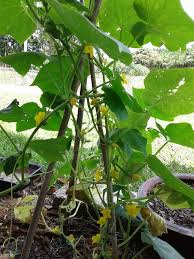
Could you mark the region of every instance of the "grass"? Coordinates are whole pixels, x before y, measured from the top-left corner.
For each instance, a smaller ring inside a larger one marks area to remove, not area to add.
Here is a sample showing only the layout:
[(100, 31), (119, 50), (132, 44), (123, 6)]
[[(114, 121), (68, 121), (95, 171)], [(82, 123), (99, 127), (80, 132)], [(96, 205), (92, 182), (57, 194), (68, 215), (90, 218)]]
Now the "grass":
[[(1, 129), (0, 132), (0, 144), (1, 142), (0, 149), (0, 157), (8, 157), (8, 156), (16, 154), (17, 152), (16, 150), (10, 141)], [(8, 132), (8, 133), (10, 137), (19, 149), (20, 151), (23, 148), (28, 138), (25, 135), (16, 133)], [(45, 162), (39, 155), (34, 152), (32, 152), (32, 156), (31, 163), (40, 164), (45, 164)]]

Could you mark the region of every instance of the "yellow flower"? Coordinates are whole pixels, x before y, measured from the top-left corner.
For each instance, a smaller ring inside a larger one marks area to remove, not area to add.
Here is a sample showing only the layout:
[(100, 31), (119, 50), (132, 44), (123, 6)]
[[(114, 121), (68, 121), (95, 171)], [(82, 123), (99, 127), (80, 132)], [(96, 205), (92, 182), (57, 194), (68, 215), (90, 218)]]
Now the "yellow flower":
[(52, 234), (53, 233), (57, 235), (60, 235), (61, 234), (60, 227), (58, 226), (56, 226), (50, 230), (52, 230)]
[(73, 106), (75, 106), (77, 102), (77, 99), (73, 97), (73, 98), (70, 99), (70, 104)]
[(93, 98), (91, 101), (91, 105), (95, 106), (97, 104), (98, 100), (97, 98)]
[(45, 112), (38, 112), (35, 116), (34, 118), (36, 123), (36, 127), (37, 126), (44, 120), (46, 115)]
[(97, 169), (95, 173), (95, 181), (97, 181), (97, 182), (101, 180), (103, 178), (103, 174), (101, 170)]
[(122, 81), (124, 84), (128, 84), (128, 80), (127, 79), (126, 74), (123, 73), (120, 75), (122, 79)]
[(111, 177), (114, 179), (118, 179), (119, 177), (119, 172), (116, 170), (112, 169), (111, 172)]
[(97, 223), (98, 225), (99, 223), (100, 227), (102, 227), (107, 223), (107, 219), (103, 217), (100, 217)]
[(84, 136), (87, 132), (86, 133), (86, 129), (82, 129), (80, 133), (81, 137), (85, 137)]
[(67, 240), (71, 243), (74, 243), (75, 242), (75, 238), (73, 234), (68, 235), (70, 236), (66, 236)]
[(93, 46), (89, 45), (86, 45), (84, 48), (84, 53), (90, 55), (88, 56), (92, 59), (94, 56), (94, 51)]
[(142, 178), (140, 174), (134, 173), (136, 174), (132, 174), (131, 176), (132, 180), (137, 181), (141, 180), (141, 178)]
[(98, 244), (100, 242), (101, 236), (100, 234), (95, 234), (97, 235), (92, 236), (92, 244)]
[(100, 107), (100, 111), (102, 114), (103, 115), (104, 115), (108, 112), (109, 108), (107, 106), (101, 105)]
[(103, 216), (103, 218), (107, 219), (111, 219), (111, 210), (108, 208), (103, 208), (102, 207), (101, 212)]
[(132, 217), (134, 218), (139, 214), (140, 210), (140, 208), (136, 205), (138, 204), (133, 203), (131, 204), (126, 205), (126, 207), (125, 207), (127, 211), (127, 214)]

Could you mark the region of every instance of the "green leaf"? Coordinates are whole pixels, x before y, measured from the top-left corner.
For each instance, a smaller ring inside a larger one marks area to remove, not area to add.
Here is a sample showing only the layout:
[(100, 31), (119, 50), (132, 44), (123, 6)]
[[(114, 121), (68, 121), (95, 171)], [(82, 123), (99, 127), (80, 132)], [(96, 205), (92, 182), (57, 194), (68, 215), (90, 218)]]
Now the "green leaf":
[(21, 119), (17, 121), (16, 128), (17, 131), (19, 132), (24, 131), (33, 128), (37, 127), (36, 126), (35, 120), (34, 118), (37, 113), (41, 111), (41, 109), (36, 103), (30, 102), (31, 103), (27, 103), (21, 106), (22, 112), (23, 110), (24, 115)]
[(24, 115), (22, 108), (18, 106), (18, 102), (16, 98), (15, 100), (13, 100), (11, 104), (10, 104), (4, 109), (0, 110), (0, 120), (8, 122), (16, 122), (22, 119)]
[(119, 121), (118, 124), (119, 127), (122, 128), (139, 129), (139, 130), (144, 129), (146, 128), (149, 117), (149, 114), (145, 112), (140, 113), (134, 112), (130, 110), (128, 110), (128, 118), (125, 120)]
[(87, 12), (88, 14), (89, 10), (86, 6), (85, 6), (76, 0), (59, 0), (59, 2), (64, 3), (66, 3), (77, 9), (78, 11), (83, 12)]
[(138, 130), (134, 129), (122, 128), (124, 129), (117, 129), (111, 132), (110, 134), (110, 138), (112, 142), (113, 143), (117, 143), (123, 151), (127, 153), (130, 157), (132, 155), (133, 151), (133, 150), (142, 152), (144, 155), (145, 157), (146, 155), (146, 145), (147, 141), (146, 138), (144, 138)]
[(60, 113), (56, 112), (47, 120), (47, 121), (41, 128), (48, 131), (58, 131), (61, 123), (62, 117), (61, 119)]
[[(62, 97), (57, 95), (46, 92), (44, 92), (41, 96), (40, 101), (43, 106), (46, 107), (51, 108), (49, 109), (54, 109), (58, 106), (62, 104), (65, 100), (66, 99)], [(62, 110), (64, 110), (64, 107), (61, 107)]]
[(7, 158), (4, 160), (4, 166), (3, 168), (6, 175), (9, 175), (13, 173), (14, 169), (16, 169), (17, 168), (18, 156), (11, 156)]
[(147, 34), (144, 39), (144, 44), (150, 42), (157, 46), (161, 46), (163, 43), (169, 50), (177, 50), (180, 48), (185, 48), (186, 44), (194, 40), (194, 37), (192, 33), (194, 29), (194, 22), (185, 12), (183, 8), (180, 0), (173, 0), (169, 1), (163, 0), (148, 0), (150, 1), (144, 0), (134, 0), (134, 7), (140, 19), (144, 22), (145, 26), (143, 27), (142, 34), (146, 34), (144, 33), (147, 32)]
[(168, 136), (171, 142), (185, 146), (192, 148), (194, 148), (194, 131), (189, 123), (171, 123), (173, 124), (169, 124), (165, 129), (166, 133)]
[(155, 121), (157, 127), (161, 134), (162, 135), (166, 138), (164, 139), (167, 139), (167, 135), (165, 130), (159, 123)]
[(25, 76), (30, 69), (31, 67), (31, 65), (36, 65), (34, 66), (39, 67), (42, 65), (46, 58), (43, 54), (31, 52), (20, 52), (22, 53), (17, 53), (9, 55), (4, 57), (0, 57), (0, 62), (6, 63), (7, 64), (13, 67), (17, 72), (23, 76)]
[(132, 58), (129, 49), (124, 45), (120, 42), (109, 36), (105, 33), (100, 30), (89, 21), (88, 19), (78, 12), (68, 7), (68, 5), (62, 4), (55, 0), (47, 0), (53, 9), (50, 15), (53, 20), (58, 22), (60, 20), (62, 24), (70, 30), (72, 34), (73, 34), (83, 43), (88, 43), (100, 48), (106, 52), (110, 57), (116, 60), (120, 59), (119, 60), (127, 65), (131, 64)]
[(103, 88), (104, 92), (104, 101), (109, 107), (112, 112), (116, 115), (118, 119), (122, 121), (123, 120), (127, 120), (128, 118), (128, 114), (127, 110), (125, 106), (118, 95), (114, 92), (114, 90), (109, 87), (105, 87)]
[[(133, 26), (139, 19), (133, 7), (133, 1), (131, 0), (103, 0), (102, 3), (102, 8), (101, 6), (99, 21), (101, 29), (105, 31), (110, 33), (111, 35), (125, 44), (129, 45), (133, 40), (133, 37), (131, 33), (131, 30)], [(137, 45), (132, 45), (135, 46)]]
[(72, 136), (68, 136), (64, 137), (60, 137), (55, 139), (54, 138), (42, 140), (35, 140), (30, 143), (29, 147), (38, 154), (45, 159), (45, 161), (49, 163), (57, 161), (63, 161), (64, 159), (63, 157), (66, 150), (69, 150), (71, 144)]
[(165, 203), (169, 208), (174, 209), (191, 208), (189, 200), (188, 202), (188, 197), (187, 197), (181, 193), (174, 190), (163, 184), (164, 185), (159, 185), (155, 190), (157, 193), (157, 197)]
[(163, 0), (133, 0), (103, 0), (100, 16), (100, 25), (103, 30), (110, 33), (114, 37), (126, 44), (135, 47), (150, 42), (154, 45), (159, 46), (163, 44), (170, 50), (177, 50), (180, 48), (185, 48), (186, 44), (194, 40), (193, 32), (194, 28), (194, 21), (185, 13), (180, 0), (173, 0), (169, 1)]
[(83, 167), (88, 169), (89, 170), (94, 170), (97, 166), (99, 162), (98, 160), (94, 159), (88, 159), (90, 160), (85, 160), (81, 162), (81, 164)]
[(107, 74), (107, 75), (110, 80), (112, 80), (111, 85), (103, 87), (104, 95), (104, 102), (108, 105), (110, 109), (116, 116), (119, 119), (118, 126), (124, 128), (140, 129), (146, 127), (149, 116), (147, 113), (145, 113), (136, 101), (135, 98), (127, 93), (121, 82), (121, 78), (119, 74), (117, 74), (115, 79), (113, 81), (112, 76), (110, 71), (108, 69)]
[(58, 178), (66, 176), (69, 176), (70, 175), (72, 166), (70, 162), (67, 162), (60, 165), (57, 165), (52, 175), (49, 185), (50, 187), (54, 185), (57, 182)]
[(146, 232), (142, 232), (141, 235), (142, 242), (146, 243), (153, 246), (154, 250), (158, 253), (161, 258), (166, 259), (184, 259), (175, 249), (166, 242), (156, 237), (153, 237), (150, 233)]
[(61, 57), (61, 61), (58, 60), (52, 61), (44, 66), (43, 67), (39, 72), (32, 85), (36, 85), (44, 92), (46, 92), (57, 95), (63, 95), (68, 96), (70, 89), (72, 77), (73, 68), (74, 68), (73, 64), (70, 58), (71, 57)]
[(34, 32), (36, 28), (36, 24), (35, 23), (30, 16), (29, 12), (29, 8), (27, 7), (25, 2), (21, 0), (0, 0), (0, 35), (10, 35), (12, 36), (21, 44)]
[(156, 118), (169, 121), (174, 119), (177, 115), (188, 114), (194, 112), (194, 101), (193, 103), (194, 95), (194, 68), (178, 68), (176, 69), (158, 69), (152, 70), (146, 78), (144, 82), (145, 88), (142, 95), (144, 104), (144, 108), (148, 109), (151, 115)]
[(161, 177), (165, 184), (170, 188), (178, 192), (179, 192), (187, 197), (193, 202), (194, 202), (194, 190), (189, 187), (189, 186), (179, 179), (172, 174), (167, 168), (156, 156), (150, 155), (147, 158), (147, 163), (151, 170), (152, 170), (160, 177)]

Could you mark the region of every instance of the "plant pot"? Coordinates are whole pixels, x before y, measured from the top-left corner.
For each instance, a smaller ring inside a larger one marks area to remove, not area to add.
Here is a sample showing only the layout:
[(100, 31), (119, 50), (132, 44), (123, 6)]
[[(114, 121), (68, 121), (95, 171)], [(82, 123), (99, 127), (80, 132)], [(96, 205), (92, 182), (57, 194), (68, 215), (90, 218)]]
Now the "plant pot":
[[(16, 185), (16, 180), (15, 182), (14, 177), (12, 180), (12, 175), (7, 176), (4, 174), (0, 174), (0, 192), (6, 191), (7, 190), (12, 187)], [(36, 164), (29, 164), (29, 167), (25, 169), (27, 172), (27, 174), (32, 175), (36, 175), (39, 171), (40, 173), (41, 168), (42, 167)], [(20, 185), (20, 186), (17, 187), (19, 188), (14, 188), (14, 191), (18, 190), (20, 188), (25, 187)], [(20, 175), (20, 171), (18, 170), (16, 170), (16, 174)], [(0, 159), (2, 159), (1, 157)], [(29, 182), (28, 183), (29, 185)]]
[[(183, 256), (188, 259), (190, 259), (194, 258), (194, 251), (193, 247), (194, 237), (194, 229), (192, 229), (178, 225), (167, 220), (166, 221), (166, 222), (168, 230), (168, 234), (164, 234), (161, 238), (165, 241), (169, 243), (171, 245)], [(137, 194), (138, 198), (147, 196), (153, 191), (154, 187), (162, 182), (161, 178), (157, 177), (153, 177), (144, 182), (140, 187)], [(194, 182), (194, 175), (192, 174), (175, 174), (175, 176), (185, 182)], [(149, 205), (147, 206), (151, 209)]]

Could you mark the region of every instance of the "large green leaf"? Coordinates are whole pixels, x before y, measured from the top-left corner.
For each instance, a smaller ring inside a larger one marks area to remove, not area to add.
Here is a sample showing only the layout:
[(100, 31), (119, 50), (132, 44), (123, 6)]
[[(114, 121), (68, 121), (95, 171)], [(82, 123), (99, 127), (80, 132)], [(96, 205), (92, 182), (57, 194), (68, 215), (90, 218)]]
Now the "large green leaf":
[(171, 50), (178, 50), (180, 47), (185, 49), (185, 45), (189, 42), (194, 40), (194, 36), (192, 32), (194, 29), (194, 22), (185, 12), (181, 4), (180, 0), (170, 0), (172, 1), (164, 0), (148, 0), (150, 1), (144, 0), (134, 0), (134, 7), (140, 19), (142, 19), (144, 26), (141, 26), (143, 36), (147, 33), (144, 39), (143, 43), (151, 42), (155, 45), (159, 46), (164, 43), (166, 47)]
[(102, 6), (100, 12), (100, 17), (99, 21), (101, 29), (103, 30), (110, 33), (111, 35), (125, 44), (129, 45), (133, 41), (133, 37), (131, 33), (131, 30), (133, 26), (139, 19), (133, 7), (133, 1), (131, 0), (103, 0), (102, 2)]
[(17, 121), (16, 128), (17, 131), (19, 132), (24, 131), (33, 128), (37, 127), (36, 126), (35, 120), (34, 118), (37, 113), (41, 111), (41, 109), (36, 103), (30, 102), (31, 103), (27, 103), (21, 106), (22, 112), (23, 110), (24, 115), (21, 119)]
[(110, 134), (110, 138), (113, 143), (117, 143), (124, 152), (126, 152), (131, 158), (133, 151), (139, 151), (144, 154), (145, 157), (146, 155), (146, 146), (147, 142), (146, 138), (144, 138), (138, 130), (134, 129), (123, 128), (121, 129), (117, 129), (111, 132)]
[(32, 19), (29, 14), (29, 8), (28, 8), (23, 0), (0, 0), (0, 35), (6, 35), (8, 34), (12, 36), (21, 44), (34, 32), (36, 28), (36, 24), (35, 23)]
[(142, 94), (142, 98), (144, 103), (144, 108), (148, 109), (150, 113), (153, 117), (168, 121), (173, 120), (176, 116), (184, 114), (188, 114), (194, 112), (194, 101), (193, 103), (194, 95), (194, 68), (178, 68), (176, 69), (158, 69), (152, 70), (146, 78), (144, 82), (145, 88)]
[(85, 17), (81, 14), (67, 5), (66, 4), (62, 4), (56, 0), (47, 0), (53, 9), (51, 13), (50, 12), (51, 18), (55, 21), (59, 21), (66, 27), (83, 43), (88, 43), (100, 48), (106, 52), (110, 57), (117, 60), (118, 59), (127, 65), (131, 63), (132, 59), (129, 49), (124, 45), (120, 42), (116, 40), (100, 30), (94, 25)]
[[(55, 94), (47, 93), (49, 92), (45, 92), (41, 95), (40, 100), (41, 104), (45, 107), (47, 107), (51, 109), (55, 109), (55, 108), (63, 103), (64, 103), (65, 99), (66, 98), (62, 98), (62, 97)], [(64, 107), (61, 107), (62, 110), (64, 110), (65, 104)]]
[(185, 146), (189, 147), (194, 148), (194, 130), (193, 130), (191, 125), (187, 123), (171, 123), (173, 124), (169, 124), (165, 129), (165, 131), (169, 138), (171, 142)]
[(153, 237), (150, 233), (146, 232), (142, 232), (141, 235), (142, 242), (146, 243), (153, 246), (154, 250), (159, 254), (161, 258), (166, 259), (184, 259), (175, 249), (166, 242), (156, 237)]
[(194, 40), (194, 36), (192, 32), (194, 29), (194, 22), (185, 12), (181, 4), (180, 0), (170, 0), (172, 1), (164, 0), (119, 0), (121, 1), (113, 0), (104, 0), (102, 6), (100, 17), (100, 24), (101, 28), (126, 44), (136, 46), (137, 44), (142, 45), (151, 41), (153, 45), (160, 46), (163, 44), (170, 50), (177, 50), (180, 48), (184, 48), (187, 43)]
[(9, 105), (9, 106), (4, 109), (0, 110), (0, 120), (8, 122), (16, 122), (21, 119), (22, 119), (24, 115), (23, 111), (21, 107), (20, 108), (16, 99)]
[(112, 112), (115, 113), (115, 114), (119, 120), (127, 120), (128, 116), (128, 114), (127, 110), (125, 106), (118, 95), (116, 94), (112, 88), (108, 87), (105, 87), (103, 88), (104, 92), (104, 101), (109, 107)]
[(157, 196), (157, 197), (165, 203), (169, 208), (174, 209), (190, 208), (190, 202), (186, 196), (181, 193), (174, 190), (163, 184), (164, 185), (160, 185), (156, 188)]
[(110, 71), (106, 70), (107, 74), (107, 77), (111, 80), (111, 84), (108, 86), (103, 87), (104, 95), (104, 102), (108, 105), (110, 109), (116, 116), (119, 120), (118, 125), (123, 128), (140, 129), (145, 128), (148, 120), (149, 119), (149, 115), (147, 113), (143, 112), (142, 108), (141, 108), (134, 97), (128, 94), (123, 86), (121, 80), (121, 78), (118, 73), (113, 81), (112, 77), (112, 73)]
[(73, 69), (74, 67), (70, 57), (61, 57), (61, 61), (58, 60), (52, 61), (44, 66), (43, 67), (39, 72), (32, 85), (36, 85), (44, 92), (46, 92), (57, 95), (68, 95), (70, 90)]
[(160, 177), (161, 177), (165, 184), (170, 188), (176, 191), (181, 193), (187, 197), (188, 197), (192, 206), (193, 209), (194, 199), (194, 190), (182, 181), (173, 175), (166, 167), (156, 156), (150, 155), (149, 155), (146, 161), (151, 170), (152, 170)]
[(17, 53), (9, 55), (5, 57), (1, 57), (0, 59), (0, 63), (1, 62), (5, 63), (13, 67), (17, 72), (23, 76), (25, 76), (28, 71), (30, 70), (31, 66), (32, 65), (36, 65), (34, 66), (39, 67), (42, 65), (46, 58), (43, 54), (31, 52), (20, 52), (22, 53)]
[(48, 131), (58, 131), (61, 123), (62, 118), (61, 117), (60, 113), (56, 112), (54, 114), (53, 113), (51, 117), (49, 117), (49, 118), (45, 124), (45, 126), (44, 124), (41, 128)]
[(72, 137), (73, 136), (69, 135), (65, 137), (61, 137), (54, 139), (54, 138), (42, 140), (35, 140), (30, 143), (29, 147), (38, 154), (42, 157), (49, 163), (57, 161), (63, 161), (64, 159), (63, 157), (66, 150), (69, 150), (71, 143)]

